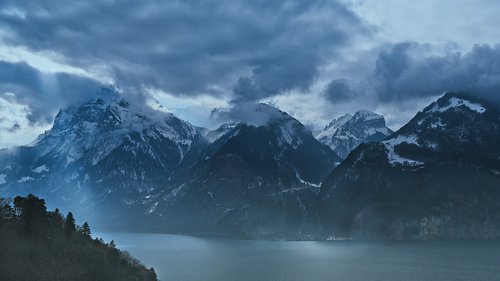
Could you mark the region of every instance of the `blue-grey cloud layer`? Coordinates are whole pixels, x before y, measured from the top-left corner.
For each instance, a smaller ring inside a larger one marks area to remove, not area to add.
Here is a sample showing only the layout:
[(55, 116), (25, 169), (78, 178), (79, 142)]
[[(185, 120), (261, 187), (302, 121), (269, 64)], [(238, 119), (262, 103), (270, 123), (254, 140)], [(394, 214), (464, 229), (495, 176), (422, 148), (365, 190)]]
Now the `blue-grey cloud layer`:
[[(492, 101), (500, 102), (500, 45), (493, 46), (487, 45), (476, 45), (470, 51), (463, 54), (451, 51), (433, 53), (433, 46), (411, 42), (395, 44), (377, 54), (372, 62), (374, 66), (366, 69), (374, 68), (373, 72), (366, 74), (360, 68), (360, 75), (359, 80), (335, 79), (330, 82), (324, 91), (325, 96), (331, 103), (348, 102), (362, 92), (363, 96), (369, 95), (372, 101), (379, 103), (395, 103), (407, 100), (429, 97), (439, 95), (446, 91), (467, 92)], [(361, 86), (361, 89), (354, 89)]]
[(373, 77), (377, 93), (382, 100), (400, 99), (435, 95), (444, 91), (467, 91), (490, 98), (498, 98), (500, 86), (500, 46), (476, 45), (470, 52), (463, 54), (455, 52), (438, 56), (416, 57), (411, 55), (411, 49), (421, 47), (416, 43), (402, 43), (394, 46), (391, 50), (380, 53), (376, 62), (376, 67)]
[[(99, 83), (91, 79), (64, 73), (43, 73), (25, 63), (13, 63), (0, 61), (0, 97), (9, 100), (29, 106), (27, 118), (32, 123), (47, 123), (52, 122), (52, 118), (55, 112), (63, 106), (67, 106), (77, 102), (82, 102), (93, 96), (101, 86)], [(12, 131), (19, 129), (19, 125), (13, 124)], [(16, 96), (11, 96), (12, 92)]]
[(9, 44), (24, 46), (34, 50), (51, 50), (63, 55), (70, 64), (87, 69), (99, 65), (106, 66), (120, 85), (155, 87), (176, 94), (184, 95), (206, 93), (216, 94), (221, 87), (234, 88), (235, 100), (251, 100), (276, 94), (291, 89), (306, 89), (315, 78), (320, 65), (332, 57), (338, 47), (349, 41), (352, 35), (364, 32), (366, 28), (354, 14), (336, 1), (328, 0), (265, 1), (259, 0), (237, 1), (208, 0), (202, 1), (144, 1), (128, 0), (118, 1), (100, 0), (69, 3), (53, 0), (7, 0), (0, 6), (19, 12), (0, 15), (0, 23), (9, 28), (6, 39)]
[[(338, 72), (332, 77), (325, 77), (323, 67), (332, 62), (350, 62), (338, 54), (359, 42), (356, 38), (362, 37), (366, 40), (378, 40), (371, 36), (376, 30), (337, 0), (244, 0), (240, 1), (220, 0), (174, 0), (170, 1), (150, 0), (105, 0), (64, 2), (60, 0), (2, 0), (0, 4), (0, 32), (2, 42), (11, 46), (20, 46), (32, 51), (47, 51), (57, 54), (61, 62), (93, 72), (97, 69), (110, 75), (120, 87), (133, 89), (156, 88), (179, 96), (207, 94), (220, 97), (231, 91), (230, 99), (237, 110), (258, 100), (292, 91), (306, 93), (319, 77), (329, 80), (321, 96), (334, 104), (351, 102), (354, 98), (367, 103), (391, 103), (434, 96), (444, 91), (471, 91), (492, 99), (498, 98), (500, 83), (500, 47), (481, 45), (464, 54), (453, 52), (426, 52), (431, 48), (423, 42), (410, 42), (391, 45), (380, 52), (376, 52), (353, 68), (360, 67), (357, 78), (343, 77)], [(45, 74), (25, 64), (1, 62), (0, 67), (0, 92), (15, 92), (17, 100), (31, 108), (30, 119), (33, 123), (50, 121), (53, 112), (62, 106), (87, 99), (99, 84), (91, 79), (68, 74)], [(375, 41), (375, 50), (387, 43)]]

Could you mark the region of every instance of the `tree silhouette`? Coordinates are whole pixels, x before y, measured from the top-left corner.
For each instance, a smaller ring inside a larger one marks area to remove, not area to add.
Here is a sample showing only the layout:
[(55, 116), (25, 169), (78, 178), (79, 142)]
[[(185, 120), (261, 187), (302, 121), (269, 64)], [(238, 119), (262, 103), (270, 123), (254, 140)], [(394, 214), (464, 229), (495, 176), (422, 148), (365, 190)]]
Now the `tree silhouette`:
[(26, 197), (17, 196), (14, 200), (14, 205), (17, 215), (20, 219), (21, 223), (25, 229), (28, 235), (31, 236), (37, 232), (41, 231), (40, 226), (44, 224), (47, 218), (46, 213), (45, 201), (42, 199), (40, 199), (32, 194), (30, 194)]
[(81, 234), (85, 236), (90, 237), (91, 233), (90, 227), (88, 223), (86, 222), (85, 221), (80, 230), (80, 232)]
[(114, 241), (106, 245), (102, 239), (90, 239), (90, 225), (86, 222), (80, 227), (75, 224), (75, 219), (70, 211), (64, 219), (59, 210), (47, 211), (44, 201), (31, 194), (26, 197), (16, 197), (13, 203), (14, 207), (10, 206), (10, 200), (0, 198), (0, 281), (32, 280), (113, 281), (157, 281), (156, 274), (152, 268), (148, 269), (136, 259), (118, 249)]
[(66, 217), (64, 228), (67, 235), (70, 235), (76, 231), (76, 225), (75, 220), (72, 213), (70, 212), (69, 211)]

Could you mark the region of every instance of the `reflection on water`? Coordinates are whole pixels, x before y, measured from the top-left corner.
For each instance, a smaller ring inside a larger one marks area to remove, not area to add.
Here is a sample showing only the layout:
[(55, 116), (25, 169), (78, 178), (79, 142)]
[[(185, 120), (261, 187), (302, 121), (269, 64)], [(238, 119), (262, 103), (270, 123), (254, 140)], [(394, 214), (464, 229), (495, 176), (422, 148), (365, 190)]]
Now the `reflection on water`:
[(120, 248), (129, 252), (148, 266), (153, 266), (162, 281), (192, 281), (324, 281), (328, 280), (343, 281), (378, 280), (383, 281), (426, 280), (487, 281), (500, 280), (500, 242), (483, 241), (379, 242), (345, 241), (311, 242), (240, 241), (214, 237), (201, 237), (159, 234), (119, 233), (104, 232), (95, 234), (107, 241), (114, 240)]

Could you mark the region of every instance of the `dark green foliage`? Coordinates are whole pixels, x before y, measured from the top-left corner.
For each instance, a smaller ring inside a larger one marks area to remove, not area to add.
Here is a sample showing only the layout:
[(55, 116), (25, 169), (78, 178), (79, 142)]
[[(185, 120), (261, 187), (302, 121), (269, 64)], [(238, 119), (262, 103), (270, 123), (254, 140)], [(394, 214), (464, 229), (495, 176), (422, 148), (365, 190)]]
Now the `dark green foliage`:
[(138, 261), (125, 252), (119, 251), (113, 241), (109, 246), (100, 239), (91, 240), (89, 223), (84, 223), (82, 227), (76, 226), (72, 212), (64, 219), (58, 210), (51, 212), (46, 210), (44, 201), (31, 194), (26, 197), (15, 197), (13, 209), (7, 200), (0, 197), (0, 280), (4, 281), (25, 280), (50, 281), (77, 280), (104, 280), (108, 281), (117, 280), (152, 281), (157, 280), (155, 272), (152, 268), (148, 269)]

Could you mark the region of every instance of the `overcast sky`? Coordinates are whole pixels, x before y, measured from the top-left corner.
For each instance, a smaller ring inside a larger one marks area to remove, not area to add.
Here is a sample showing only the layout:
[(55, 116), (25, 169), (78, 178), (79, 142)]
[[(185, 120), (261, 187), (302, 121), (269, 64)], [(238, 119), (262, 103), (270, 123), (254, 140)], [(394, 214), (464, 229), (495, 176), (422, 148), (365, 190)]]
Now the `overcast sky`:
[(114, 84), (130, 96), (153, 98), (173, 113), (195, 125), (213, 127), (224, 121), (209, 116), (214, 107), (236, 111), (260, 101), (275, 105), (313, 128), (321, 128), (338, 115), (364, 109), (384, 114), (391, 129), (397, 129), (427, 104), (445, 91), (467, 91), (498, 101), (500, 82), (500, 28), (500, 2), (492, 0), (383, 0), (328, 1), (324, 0), (267, 1), (261, 0), (185, 0), (181, 1), (155, 0), (104, 0), (82, 1), (42, 0), (2, 0), (0, 4), (0, 148), (28, 143), (49, 127), (59, 108), (89, 100), (102, 84)]

